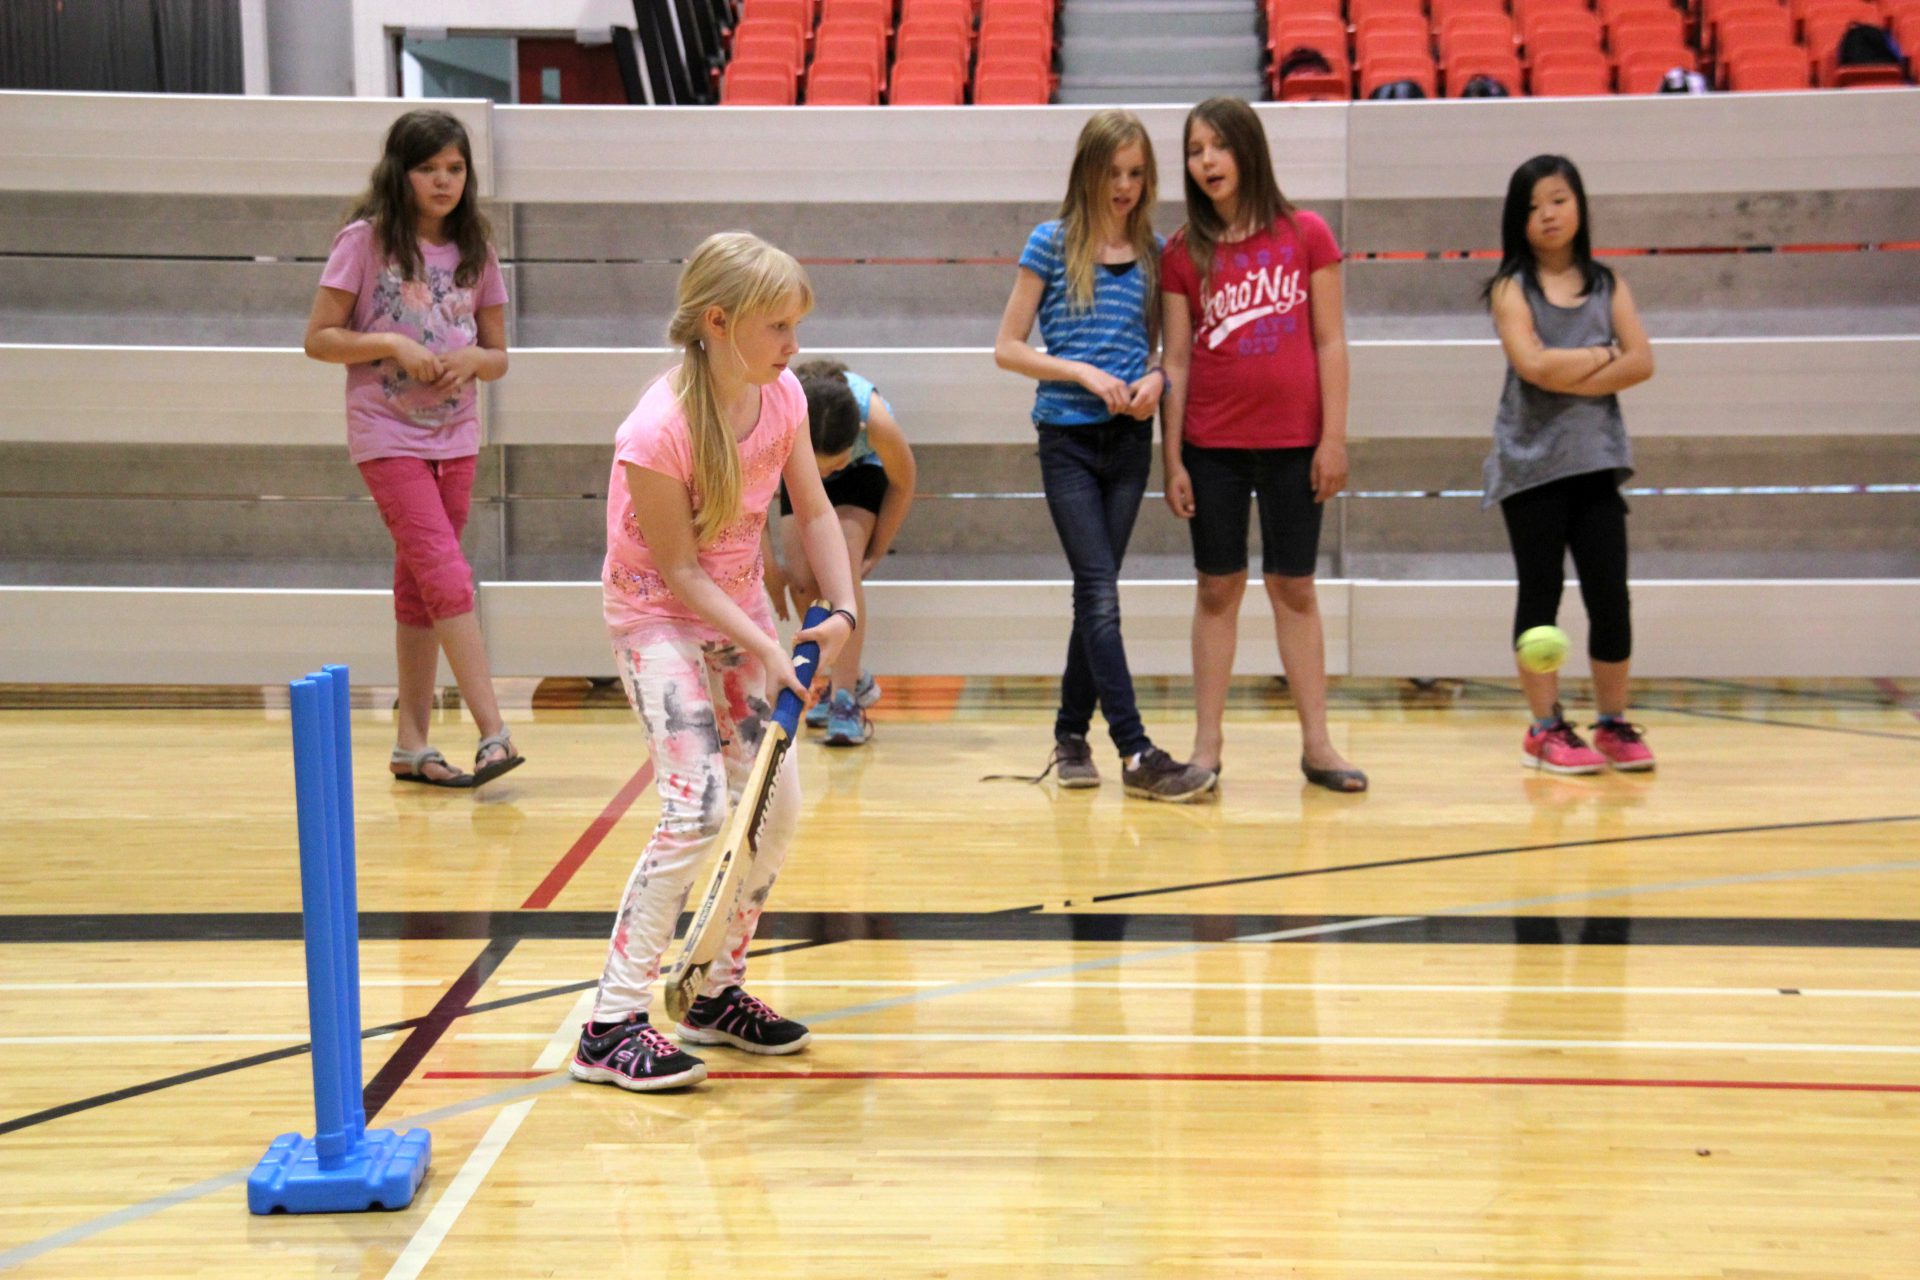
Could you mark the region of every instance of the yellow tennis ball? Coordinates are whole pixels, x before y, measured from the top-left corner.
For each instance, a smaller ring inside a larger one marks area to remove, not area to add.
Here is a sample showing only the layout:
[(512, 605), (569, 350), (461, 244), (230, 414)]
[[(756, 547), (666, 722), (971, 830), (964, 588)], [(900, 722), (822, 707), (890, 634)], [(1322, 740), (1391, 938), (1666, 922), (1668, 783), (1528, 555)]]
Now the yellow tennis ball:
[(1566, 633), (1555, 625), (1533, 627), (1523, 632), (1515, 642), (1515, 653), (1519, 665), (1527, 671), (1542, 674), (1556, 671), (1563, 664), (1570, 647), (1570, 639)]

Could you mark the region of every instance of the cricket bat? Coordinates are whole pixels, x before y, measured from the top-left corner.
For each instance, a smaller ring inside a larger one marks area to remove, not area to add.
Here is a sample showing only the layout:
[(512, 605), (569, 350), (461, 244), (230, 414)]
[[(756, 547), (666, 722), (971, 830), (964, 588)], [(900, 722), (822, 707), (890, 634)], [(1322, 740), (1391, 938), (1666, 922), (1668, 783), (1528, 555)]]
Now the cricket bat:
[[(666, 979), (666, 1008), (675, 1022), (684, 1019), (693, 1001), (699, 997), (711, 966), (723, 946), (747, 872), (753, 862), (780, 765), (797, 732), (804, 701), (789, 689), (782, 689), (767, 725), (752, 769), (719, 844), (718, 855), (700, 903)], [(797, 646), (792, 656), (795, 672), (802, 684), (811, 685), (819, 658), (819, 645), (810, 641)], [(808, 609), (801, 630), (815, 628), (830, 616), (830, 604), (816, 600)]]

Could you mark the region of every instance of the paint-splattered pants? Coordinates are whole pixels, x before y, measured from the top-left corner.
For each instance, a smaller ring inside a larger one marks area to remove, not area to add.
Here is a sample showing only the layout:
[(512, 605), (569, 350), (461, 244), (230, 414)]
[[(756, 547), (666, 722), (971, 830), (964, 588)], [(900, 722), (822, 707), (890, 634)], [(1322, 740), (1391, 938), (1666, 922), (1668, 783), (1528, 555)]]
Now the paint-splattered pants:
[[(628, 882), (615, 925), (593, 1018), (613, 1022), (649, 1008), (665, 951), (692, 890), (704, 884), (704, 873), (750, 771), (770, 714), (764, 669), (757, 660), (731, 644), (669, 634), (615, 645), (615, 656), (628, 699), (646, 730), (662, 807), (659, 821)], [(749, 869), (723, 952), (712, 965), (704, 995), (744, 980), (746, 952), (797, 825), (800, 802), (796, 756), (790, 751), (782, 762), (754, 863)]]

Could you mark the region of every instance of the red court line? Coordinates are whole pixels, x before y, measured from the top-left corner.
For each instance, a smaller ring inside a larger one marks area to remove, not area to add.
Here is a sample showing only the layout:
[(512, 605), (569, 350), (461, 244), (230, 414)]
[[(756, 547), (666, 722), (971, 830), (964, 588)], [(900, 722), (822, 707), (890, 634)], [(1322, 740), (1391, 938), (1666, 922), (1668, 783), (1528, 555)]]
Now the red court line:
[(652, 779), (653, 767), (650, 759), (640, 767), (548, 873), (541, 883), (523, 903), (521, 910), (548, 908), (647, 786)]
[[(707, 1078), (719, 1080), (824, 1080), (1150, 1082), (1376, 1084), (1688, 1089), (1890, 1093), (1920, 1093), (1920, 1084), (1566, 1077), (1450, 1076), (1302, 1073), (1013, 1072), (1009, 1071), (824, 1071), (796, 1072), (766, 1071), (711, 1071)], [(542, 1078), (554, 1072), (534, 1071), (428, 1071), (422, 1077), (429, 1080), (518, 1080)]]
[(1895, 700), (1896, 704), (1910, 713), (1916, 720), (1920, 720), (1920, 706), (1915, 706), (1908, 701), (1906, 692), (1897, 682), (1890, 678), (1881, 677), (1872, 680), (1876, 687)]

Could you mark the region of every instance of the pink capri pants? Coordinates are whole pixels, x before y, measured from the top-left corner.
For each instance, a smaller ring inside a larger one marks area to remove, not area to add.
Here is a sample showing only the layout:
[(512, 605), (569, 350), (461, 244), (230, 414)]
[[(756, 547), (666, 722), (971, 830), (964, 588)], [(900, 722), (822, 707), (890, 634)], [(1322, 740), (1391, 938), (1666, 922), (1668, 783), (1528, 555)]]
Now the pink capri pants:
[(435, 620), (459, 616), (472, 611), (474, 604), (472, 573), (458, 542), (468, 516), (477, 458), (472, 455), (440, 461), (401, 456), (372, 459), (358, 465), (396, 546), (393, 588), (396, 621), (404, 625), (428, 630)]

